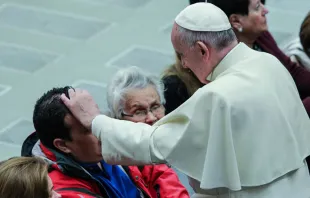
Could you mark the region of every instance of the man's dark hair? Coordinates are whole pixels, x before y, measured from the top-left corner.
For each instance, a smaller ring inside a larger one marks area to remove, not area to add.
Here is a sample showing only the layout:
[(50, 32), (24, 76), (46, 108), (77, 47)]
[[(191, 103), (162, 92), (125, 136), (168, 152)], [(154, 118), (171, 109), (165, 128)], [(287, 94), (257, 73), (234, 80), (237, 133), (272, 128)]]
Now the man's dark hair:
[(190, 4), (194, 4), (200, 2), (206, 2), (206, 0), (189, 0)]
[(65, 94), (68, 98), (69, 96), (67, 91), (73, 87), (68, 86), (61, 88), (54, 88), (46, 93), (41, 97), (36, 102), (33, 114), (33, 119), (34, 127), (39, 138), (43, 145), (49, 148), (57, 150), (53, 144), (53, 141), (57, 138), (67, 140), (71, 140), (70, 131), (70, 127), (66, 125), (65, 120), (65, 115), (71, 114), (69, 110), (65, 105), (60, 98), (61, 94)]
[[(228, 18), (233, 14), (235, 14), (248, 15), (249, 9), (248, 9), (250, 2), (250, 0), (207, 0), (207, 3), (211, 3), (219, 8), (224, 11)], [(206, 2), (206, 0), (189, 0), (190, 4), (194, 4), (200, 2)], [(265, 4), (265, 0), (261, 0), (262, 4)]]

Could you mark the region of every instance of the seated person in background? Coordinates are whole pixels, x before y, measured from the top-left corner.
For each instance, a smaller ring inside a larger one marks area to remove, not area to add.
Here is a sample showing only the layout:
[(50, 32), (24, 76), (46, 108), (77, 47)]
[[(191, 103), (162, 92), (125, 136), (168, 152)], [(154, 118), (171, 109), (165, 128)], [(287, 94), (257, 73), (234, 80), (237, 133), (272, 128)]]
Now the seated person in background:
[(60, 99), (60, 95), (64, 93), (68, 96), (68, 90), (72, 87), (54, 88), (43, 95), (36, 103), (33, 115), (33, 121), (36, 132), (29, 136), (25, 141), (22, 148), (22, 156), (39, 156), (44, 158), (49, 161), (51, 169), (49, 175), (54, 184), (54, 189), (65, 198), (75, 198), (79, 197), (90, 198), (96, 197), (113, 198), (133, 198), (144, 197), (142, 190), (144, 186), (137, 187), (125, 171), (119, 166), (106, 164), (103, 160), (101, 154), (101, 142), (91, 133), (87, 132), (85, 128), (74, 118)]
[(15, 157), (8, 160), (4, 161), (0, 163), (0, 197), (3, 198), (61, 198), (61, 196), (53, 190), (53, 184), (51, 180), (48, 175), (48, 165), (43, 159), (31, 157)]
[[(304, 20), (301, 27), (300, 33), (300, 37), (301, 43), (305, 52), (310, 60), (310, 11), (307, 16)], [(305, 106), (306, 109), (310, 109), (310, 97), (309, 97), (305, 99), (304, 98), (303, 102)], [(309, 118), (310, 116), (310, 112), (308, 112)], [(307, 164), (310, 164), (310, 160), (309, 158), (309, 163)], [(310, 67), (309, 68), (310, 70)]]
[[(114, 118), (136, 122), (140, 122), (152, 125), (166, 114), (163, 105), (165, 101), (163, 93), (163, 86), (157, 78), (146, 74), (136, 67), (131, 67), (119, 71), (113, 78), (108, 87), (107, 99), (108, 107), (108, 115)], [(145, 187), (144, 190), (153, 197), (172, 198), (184, 198), (189, 197), (188, 193), (185, 188), (181, 183), (176, 173), (168, 166), (163, 164), (161, 165), (131, 166), (128, 167), (130, 176), (141, 179), (135, 181), (137, 186), (141, 185)]]
[(295, 38), (290, 41), (286, 43), (281, 47), (284, 53), (288, 56), (289, 56), (292, 61), (295, 62), (300, 65), (303, 66), (309, 70), (310, 70), (310, 14), (309, 12), (307, 16), (304, 20), (301, 26), (301, 27), (298, 38)]

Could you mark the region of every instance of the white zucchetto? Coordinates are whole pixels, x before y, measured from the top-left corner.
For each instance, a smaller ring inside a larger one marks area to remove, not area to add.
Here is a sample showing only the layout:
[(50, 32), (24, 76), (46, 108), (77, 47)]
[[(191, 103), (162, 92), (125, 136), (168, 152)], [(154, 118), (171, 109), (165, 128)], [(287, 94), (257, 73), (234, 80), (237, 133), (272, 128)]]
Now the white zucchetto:
[(175, 22), (180, 26), (186, 29), (193, 31), (223, 31), (227, 30), (231, 28), (231, 25), (228, 18), (224, 12), (221, 9), (210, 3), (200, 2), (202, 3), (196, 3), (188, 6), (183, 10), (179, 13), (175, 19)]

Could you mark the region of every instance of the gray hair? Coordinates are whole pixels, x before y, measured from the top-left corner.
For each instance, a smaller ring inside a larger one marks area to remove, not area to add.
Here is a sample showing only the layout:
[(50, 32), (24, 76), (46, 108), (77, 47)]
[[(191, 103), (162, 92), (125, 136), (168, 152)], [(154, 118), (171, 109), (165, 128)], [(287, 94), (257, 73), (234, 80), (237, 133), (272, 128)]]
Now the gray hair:
[(132, 66), (133, 67), (126, 68), (118, 71), (111, 81), (108, 86), (107, 93), (107, 100), (108, 110), (107, 114), (111, 117), (119, 119), (122, 117), (122, 113), (124, 108), (126, 98), (126, 94), (130, 91), (134, 89), (142, 89), (147, 87), (151, 85), (155, 88), (160, 98), (161, 105), (165, 103), (164, 92), (164, 86), (162, 82), (156, 77), (148, 74), (143, 71), (138, 67)]
[(182, 27), (178, 25), (177, 27), (180, 39), (184, 43), (189, 47), (193, 47), (197, 41), (200, 41), (210, 45), (219, 51), (230, 45), (233, 42), (237, 40), (237, 38), (233, 30), (231, 29), (222, 31), (214, 32), (196, 31), (192, 31)]

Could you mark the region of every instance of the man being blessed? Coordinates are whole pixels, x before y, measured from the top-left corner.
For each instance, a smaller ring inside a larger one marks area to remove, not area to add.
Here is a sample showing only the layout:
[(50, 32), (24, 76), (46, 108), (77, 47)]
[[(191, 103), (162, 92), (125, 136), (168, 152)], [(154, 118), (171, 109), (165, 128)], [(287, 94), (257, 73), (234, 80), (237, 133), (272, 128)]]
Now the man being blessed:
[(64, 102), (76, 118), (89, 130), (102, 141), (102, 154), (105, 161), (112, 164), (135, 165), (158, 163), (168, 163), (186, 174), (192, 179), (195, 192), (203, 197), (290, 198), (309, 198), (310, 179), (305, 159), (310, 153), (310, 122), (299, 96), (294, 81), (283, 65), (272, 55), (252, 50), (243, 43), (238, 43), (227, 17), (220, 9), (209, 3), (197, 3), (187, 7), (176, 17), (171, 36), (172, 43), (176, 52), (179, 56), (184, 67), (192, 71), (202, 83), (208, 84), (200, 89), (187, 101), (177, 109), (163, 118), (152, 126), (113, 119), (100, 114), (97, 105), (87, 91), (81, 90), (70, 90), (70, 99), (62, 95)]

